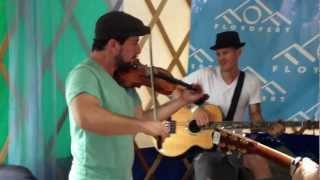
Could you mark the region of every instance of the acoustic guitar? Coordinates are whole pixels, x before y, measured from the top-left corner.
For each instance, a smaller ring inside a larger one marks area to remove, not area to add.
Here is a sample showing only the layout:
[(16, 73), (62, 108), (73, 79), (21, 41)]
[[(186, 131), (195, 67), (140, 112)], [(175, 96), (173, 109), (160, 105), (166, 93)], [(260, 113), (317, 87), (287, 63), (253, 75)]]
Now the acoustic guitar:
[[(170, 131), (170, 136), (160, 143), (159, 140), (153, 138), (153, 141), (157, 150), (163, 155), (172, 157), (180, 155), (184, 153), (193, 146), (198, 146), (204, 149), (209, 149), (213, 147), (212, 140), (212, 136), (213, 130), (212, 128), (204, 127), (201, 128), (197, 126), (196, 122), (192, 120), (192, 112), (186, 107), (185, 106), (171, 116), (173, 120), (168, 122), (169, 127)], [(209, 112), (210, 118), (216, 122), (222, 122), (223, 118), (222, 112), (218, 106), (212, 105), (204, 105), (203, 108)]]
[[(169, 121), (170, 136), (161, 142), (154, 139), (153, 140), (155, 147), (162, 155), (172, 157), (181, 155), (194, 146), (197, 146), (204, 149), (211, 149), (215, 144), (219, 146), (225, 144), (227, 148), (229, 148), (247, 153), (255, 153), (264, 156), (268, 156), (265, 158), (277, 159), (287, 166), (290, 157), (260, 143), (227, 130), (225, 129), (233, 129), (252, 128), (252, 123), (223, 121), (223, 114), (221, 110), (218, 106), (206, 104), (203, 107), (208, 113), (213, 122), (208, 124), (207, 126), (201, 127), (197, 126), (196, 122), (192, 118), (192, 112), (188, 108), (184, 107), (171, 116), (173, 120)], [(265, 122), (254, 125), (260, 129), (269, 129), (275, 123), (266, 122)], [(218, 144), (214, 142), (214, 134), (221, 131), (229, 136), (222, 136), (221, 140)], [(286, 126), (301, 126), (302, 122), (294, 122), (281, 122)], [(313, 125), (313, 128), (319, 128), (319, 121), (310, 122), (309, 120), (308, 125)], [(285, 163), (282, 159), (286, 159)]]

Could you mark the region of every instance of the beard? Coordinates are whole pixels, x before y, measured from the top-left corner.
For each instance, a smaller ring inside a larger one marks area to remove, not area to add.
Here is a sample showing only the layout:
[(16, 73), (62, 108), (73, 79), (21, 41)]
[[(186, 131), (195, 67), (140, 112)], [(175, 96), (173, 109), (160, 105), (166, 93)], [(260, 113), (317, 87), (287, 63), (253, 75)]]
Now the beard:
[(115, 56), (115, 63), (117, 67), (118, 68), (122, 68), (127, 66), (131, 63), (125, 62), (125, 61), (123, 57), (122, 58), (121, 54), (117, 54), (119, 55)]
[[(119, 69), (126, 69), (131, 68), (132, 64), (136, 63), (134, 62), (136, 61), (125, 60), (124, 56), (122, 54), (122, 47), (119, 52), (115, 57), (114, 60), (116, 61), (114, 62), (118, 70)], [(137, 58), (135, 57), (131, 57), (135, 59)]]
[(123, 58), (122, 52), (123, 50), (121, 46), (120, 49), (118, 53), (115, 57), (114, 60), (115, 60), (115, 64), (117, 68), (118, 69), (127, 68), (130, 64), (129, 62), (125, 61), (124, 56)]

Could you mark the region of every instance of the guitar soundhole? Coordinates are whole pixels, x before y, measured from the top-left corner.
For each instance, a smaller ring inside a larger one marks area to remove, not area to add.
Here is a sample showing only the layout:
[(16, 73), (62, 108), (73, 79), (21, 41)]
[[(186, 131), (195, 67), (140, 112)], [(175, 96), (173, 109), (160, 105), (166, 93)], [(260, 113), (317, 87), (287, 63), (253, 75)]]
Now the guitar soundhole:
[(191, 133), (197, 133), (201, 131), (199, 130), (201, 130), (199, 126), (197, 125), (195, 120), (194, 120), (190, 121), (190, 122), (188, 126), (189, 131), (193, 132)]

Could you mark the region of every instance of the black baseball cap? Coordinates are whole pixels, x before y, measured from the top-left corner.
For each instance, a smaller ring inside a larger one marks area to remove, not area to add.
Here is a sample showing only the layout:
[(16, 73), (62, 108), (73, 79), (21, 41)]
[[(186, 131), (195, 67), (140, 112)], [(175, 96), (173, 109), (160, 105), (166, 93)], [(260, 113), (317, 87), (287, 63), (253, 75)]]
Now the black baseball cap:
[(103, 40), (107, 38), (127, 37), (134, 36), (142, 36), (150, 33), (150, 29), (147, 25), (146, 27), (141, 20), (135, 17), (124, 12), (117, 11), (113, 11), (107, 13), (103, 15), (97, 20), (95, 28), (95, 39), (98, 40)]

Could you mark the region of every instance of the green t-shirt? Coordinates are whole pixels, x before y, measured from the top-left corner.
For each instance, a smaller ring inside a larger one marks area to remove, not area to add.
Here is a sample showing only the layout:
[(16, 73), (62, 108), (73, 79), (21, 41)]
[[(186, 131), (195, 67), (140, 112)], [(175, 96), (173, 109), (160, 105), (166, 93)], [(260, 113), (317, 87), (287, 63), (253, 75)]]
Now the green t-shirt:
[[(73, 160), (71, 170), (69, 176), (69, 180), (130, 180), (132, 177), (132, 166), (134, 157), (133, 140), (133, 135), (121, 135), (105, 136), (79, 128), (75, 123), (74, 117), (69, 112), (70, 123), (71, 145), (71, 152), (73, 156)], [(82, 93), (86, 93), (96, 97), (99, 100), (102, 107), (114, 113), (131, 117), (134, 117), (134, 108), (140, 101), (139, 97), (134, 89), (126, 89), (118, 85), (118, 84), (101, 66), (94, 61), (89, 59), (75, 67), (70, 73), (67, 79), (66, 86), (66, 98), (68, 107), (73, 98)]]

